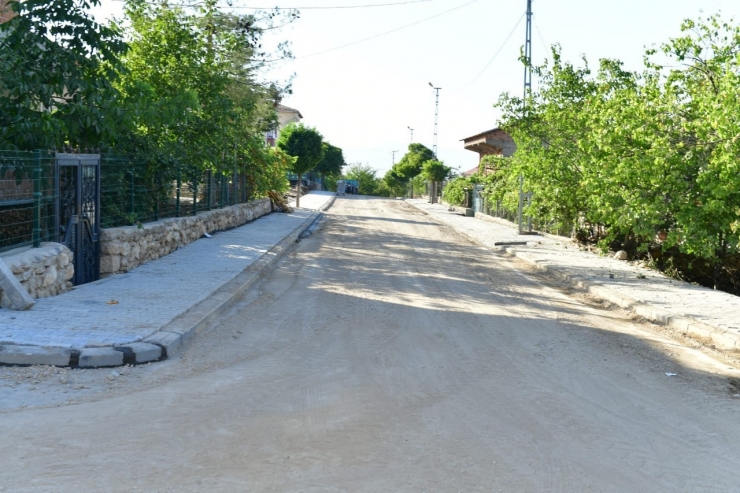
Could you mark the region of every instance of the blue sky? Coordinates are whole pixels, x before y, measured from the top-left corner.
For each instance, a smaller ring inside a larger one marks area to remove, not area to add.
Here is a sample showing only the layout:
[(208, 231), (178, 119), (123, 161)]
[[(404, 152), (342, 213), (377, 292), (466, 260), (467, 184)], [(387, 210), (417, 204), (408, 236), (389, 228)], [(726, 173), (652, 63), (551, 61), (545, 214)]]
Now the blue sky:
[[(460, 139), (495, 127), (499, 116), (492, 106), (502, 92), (522, 93), (523, 68), (517, 59), (524, 40), (526, 0), (270, 0), (233, 0), (234, 7), (297, 7), (302, 17), (270, 40), (290, 40), (296, 58), (274, 69), (267, 77), (281, 80), (295, 73), (293, 93), (282, 102), (301, 111), (305, 123), (316, 127), (329, 142), (343, 149), (347, 163), (363, 162), (378, 170), (381, 177), (392, 164), (392, 150), (398, 160), (410, 143), (409, 126), (414, 129), (414, 141), (432, 147), (434, 115), (434, 93), (427, 83), (440, 87), (438, 156), (448, 165), (465, 171), (477, 165), (477, 154), (463, 150)], [(622, 59), (628, 69), (640, 70), (644, 50), (679, 35), (681, 20), (722, 12), (723, 17), (740, 20), (740, 0), (533, 0), (533, 59), (540, 64), (549, 54), (549, 44), (560, 43), (564, 58), (577, 63), (584, 54), (593, 68), (601, 57)], [(102, 7), (95, 12), (101, 18), (120, 13), (121, 1), (102, 0)], [(342, 7), (405, 2), (400, 5), (366, 8), (308, 9), (304, 7), (337, 6)], [(396, 29), (398, 31), (322, 54), (314, 54)]]

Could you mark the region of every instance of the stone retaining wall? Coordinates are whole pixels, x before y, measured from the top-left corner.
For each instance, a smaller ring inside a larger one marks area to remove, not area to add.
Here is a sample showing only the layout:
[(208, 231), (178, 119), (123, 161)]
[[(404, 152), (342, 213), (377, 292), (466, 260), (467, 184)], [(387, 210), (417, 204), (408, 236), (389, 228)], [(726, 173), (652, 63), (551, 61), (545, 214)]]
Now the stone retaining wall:
[[(54, 296), (69, 290), (72, 286), (71, 280), (74, 274), (74, 267), (72, 261), (72, 253), (66, 246), (56, 243), (42, 243), (41, 248), (26, 248), (11, 251), (3, 255), (3, 260), (30, 295), (35, 299)], [(11, 304), (5, 293), (0, 289), (0, 307), (9, 308)]]
[(176, 218), (170, 218), (137, 226), (130, 226), (104, 229), (101, 234), (101, 255), (100, 268), (102, 278), (113, 274), (126, 272), (148, 261), (160, 258), (200, 238), (206, 233), (230, 229), (241, 225), (270, 213), (272, 209), (270, 199), (260, 199), (249, 203), (231, 206), (221, 209), (200, 213), (195, 216)]

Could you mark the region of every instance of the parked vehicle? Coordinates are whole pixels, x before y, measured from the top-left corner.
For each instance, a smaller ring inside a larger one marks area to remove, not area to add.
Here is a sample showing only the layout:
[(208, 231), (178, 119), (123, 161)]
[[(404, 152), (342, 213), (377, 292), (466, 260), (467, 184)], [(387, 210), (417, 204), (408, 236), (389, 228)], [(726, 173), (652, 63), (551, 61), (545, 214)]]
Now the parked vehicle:
[(359, 193), (359, 182), (356, 180), (343, 180), (346, 182), (347, 186), (346, 193), (350, 193), (356, 195)]
[(342, 195), (343, 197), (346, 193), (347, 183), (343, 180), (338, 180), (337, 183), (337, 195)]

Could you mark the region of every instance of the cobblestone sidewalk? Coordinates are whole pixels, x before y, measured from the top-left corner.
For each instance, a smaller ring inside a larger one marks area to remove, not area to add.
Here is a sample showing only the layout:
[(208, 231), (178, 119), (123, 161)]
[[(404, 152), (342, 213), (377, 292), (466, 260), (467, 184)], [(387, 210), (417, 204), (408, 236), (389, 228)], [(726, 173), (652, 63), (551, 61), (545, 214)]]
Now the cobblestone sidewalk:
[(129, 272), (76, 287), (71, 291), (55, 297), (39, 299), (34, 307), (27, 311), (0, 310), (0, 364), (70, 364), (74, 366), (105, 366), (156, 359), (166, 356), (167, 341), (158, 334), (160, 330), (198, 304), (202, 303), (262, 258), (269, 251), (282, 242), (293, 240), (317, 218), (317, 210), (328, 205), (334, 195), (324, 192), (302, 196), (301, 208), (290, 214), (273, 213), (240, 227), (215, 233), (211, 238), (202, 238), (160, 259), (149, 262)]
[[(407, 202), (428, 213), (440, 221), (491, 249), (504, 250), (541, 269), (580, 285), (602, 298), (629, 309), (648, 319), (674, 327), (703, 342), (724, 350), (740, 350), (740, 298), (726, 293), (671, 279), (658, 272), (630, 262), (622, 261), (587, 251), (567, 239), (546, 235), (519, 235), (512, 223), (483, 216), (473, 218), (461, 216), (461, 210), (449, 211), (446, 205), (430, 204), (420, 199), (409, 199)], [(526, 245), (496, 245), (496, 243), (508, 243), (527, 241)]]

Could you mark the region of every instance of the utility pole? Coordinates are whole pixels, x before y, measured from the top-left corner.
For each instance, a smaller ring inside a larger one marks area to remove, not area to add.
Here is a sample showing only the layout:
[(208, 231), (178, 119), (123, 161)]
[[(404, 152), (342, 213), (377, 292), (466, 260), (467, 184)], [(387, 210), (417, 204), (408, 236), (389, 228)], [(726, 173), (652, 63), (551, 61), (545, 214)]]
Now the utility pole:
[[(433, 153), (434, 159), (438, 159), (437, 153), (438, 125), (438, 115), (439, 93), (440, 87), (436, 87), (429, 81), (429, 85), (435, 92), (435, 113), (434, 126), (433, 149)], [(432, 181), (430, 188), (430, 203), (435, 203), (436, 195), (436, 182)]]
[(526, 35), (524, 49), (525, 68), (524, 75), (524, 91), (525, 105), (527, 95), (531, 93), (532, 85), (532, 72), (531, 68), (532, 58), (532, 0), (527, 0), (526, 23)]
[(392, 157), (392, 164), (395, 165), (395, 153), (399, 152), (401, 151), (395, 150), (393, 151), (391, 151)]
[[(531, 68), (532, 58), (532, 0), (527, 0), (526, 23), (526, 27), (524, 51), (525, 66), (524, 73), (524, 82), (523, 109), (526, 109), (526, 100), (532, 89), (532, 72)], [(520, 173), (519, 182), (519, 195), (518, 218), (518, 234), (525, 234), (523, 226), (523, 212), (525, 196), (523, 189), (524, 179)], [(529, 218), (529, 232), (531, 232), (531, 218)], [(531, 193), (526, 196), (531, 197)]]
[(437, 154), (438, 122), (438, 115), (439, 93), (440, 87), (435, 87), (430, 81), (428, 86), (432, 87), (435, 92), (435, 110), (434, 129), (433, 146), (433, 150), (434, 158), (437, 159)]
[(409, 126), (407, 126), (408, 129), (410, 133), (410, 143), (413, 143), (413, 135), (414, 129)]

